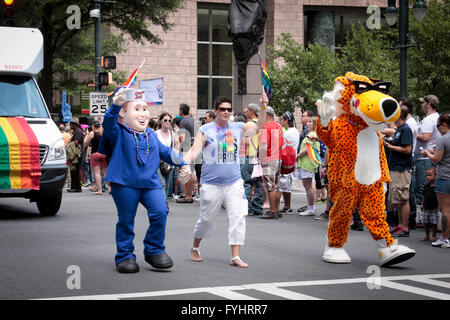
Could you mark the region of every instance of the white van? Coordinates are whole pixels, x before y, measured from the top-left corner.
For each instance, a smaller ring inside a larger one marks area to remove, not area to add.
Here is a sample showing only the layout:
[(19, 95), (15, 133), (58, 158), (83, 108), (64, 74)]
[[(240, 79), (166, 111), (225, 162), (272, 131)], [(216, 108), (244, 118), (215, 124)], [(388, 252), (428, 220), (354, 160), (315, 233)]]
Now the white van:
[[(40, 213), (44, 215), (55, 215), (59, 210), (62, 199), (62, 191), (66, 180), (67, 170), (65, 145), (61, 134), (51, 117), (35, 78), (43, 67), (43, 36), (39, 30), (30, 28), (0, 27), (0, 116), (3, 122), (14, 119), (27, 120), (24, 125), (28, 124), (38, 141), (41, 174), (39, 188), (22, 189), (15, 184), (15, 188), (8, 188), (6, 184), (0, 184), (0, 197), (22, 197), (36, 203)], [(0, 154), (7, 152), (8, 142), (0, 144)], [(0, 176), (5, 175), (9, 174), (0, 169)], [(21, 169), (15, 169), (11, 165), (10, 172)], [(3, 132), (9, 128), (2, 128)], [(15, 172), (16, 176), (22, 174)], [(3, 161), (8, 158), (2, 157)]]

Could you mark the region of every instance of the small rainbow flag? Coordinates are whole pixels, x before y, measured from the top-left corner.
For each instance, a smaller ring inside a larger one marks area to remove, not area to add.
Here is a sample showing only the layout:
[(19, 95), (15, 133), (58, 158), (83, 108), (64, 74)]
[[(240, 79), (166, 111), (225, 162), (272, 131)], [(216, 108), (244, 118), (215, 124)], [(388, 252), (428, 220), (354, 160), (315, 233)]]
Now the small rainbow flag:
[(120, 86), (115, 90), (112, 92), (108, 93), (108, 97), (109, 97), (113, 96), (116, 92), (122, 88), (129, 88), (133, 86), (135, 84), (138, 72), (139, 72), (145, 61), (145, 58), (144, 60), (138, 68), (134, 70), (130, 77)]
[(323, 165), (324, 163), (322, 158), (321, 158), (319, 153), (317, 149), (314, 148), (311, 144), (307, 143), (306, 142), (307, 153), (309, 158), (313, 161), (319, 164)]
[(272, 98), (272, 87), (270, 77), (267, 71), (267, 69), (260, 55), (259, 55), (261, 66), (261, 80), (264, 90), (267, 95), (269, 99)]
[(0, 117), (0, 190), (11, 189), (28, 189), (39, 190), (41, 173), (40, 162), (39, 142), (31, 128), (24, 118), (10, 118)]

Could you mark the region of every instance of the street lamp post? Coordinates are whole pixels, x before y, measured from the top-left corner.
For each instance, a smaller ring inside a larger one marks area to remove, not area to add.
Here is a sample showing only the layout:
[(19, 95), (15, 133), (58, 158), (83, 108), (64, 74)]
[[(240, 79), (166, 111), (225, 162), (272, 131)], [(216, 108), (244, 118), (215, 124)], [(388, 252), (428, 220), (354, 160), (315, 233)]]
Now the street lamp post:
[(408, 33), (409, 13), (408, 0), (400, 0), (399, 5), (399, 34), (400, 56), (400, 98), (407, 98), (407, 55)]
[[(399, 16), (399, 38), (400, 60), (400, 97), (407, 97), (407, 60), (408, 36), (409, 12), (409, 0), (399, 0), (399, 11), (395, 6), (396, 0), (388, 0), (388, 7), (385, 12), (385, 16), (386, 20), (389, 25), (394, 25), (397, 19), (397, 12)], [(422, 0), (416, 0), (413, 9), (414, 14), (417, 20), (420, 21), (424, 18), (426, 11), (426, 3)]]
[(94, 1), (95, 6), (94, 10), (98, 10), (98, 16), (96, 16), (95, 29), (95, 79), (96, 91), (99, 92), (101, 91), (101, 85), (99, 79), (99, 74), (101, 71), (101, 60), (102, 52), (101, 35), (102, 37), (101, 22), (100, 1)]
[(95, 87), (97, 92), (101, 92), (101, 85), (99, 79), (99, 75), (102, 69), (102, 63), (101, 65), (102, 55), (102, 33), (101, 20), (101, 16), (100, 3), (115, 3), (115, 1), (101, 0), (93, 0), (94, 4), (94, 9), (90, 11), (90, 17), (97, 20), (95, 20)]

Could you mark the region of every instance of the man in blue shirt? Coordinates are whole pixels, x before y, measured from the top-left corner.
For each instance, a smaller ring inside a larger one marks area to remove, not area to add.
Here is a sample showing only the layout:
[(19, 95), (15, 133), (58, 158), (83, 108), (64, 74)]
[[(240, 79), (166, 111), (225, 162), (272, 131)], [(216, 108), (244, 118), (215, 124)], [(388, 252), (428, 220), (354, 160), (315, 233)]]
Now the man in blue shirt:
[(121, 273), (134, 273), (140, 271), (134, 252), (134, 222), (138, 204), (142, 203), (147, 210), (150, 224), (144, 239), (144, 252), (145, 260), (154, 267), (162, 269), (170, 268), (173, 264), (172, 260), (165, 251), (164, 241), (167, 215), (168, 211), (160, 180), (157, 171), (161, 159), (169, 164), (182, 167), (180, 174), (182, 181), (187, 181), (191, 173), (190, 168), (174, 150), (162, 144), (153, 130), (148, 127), (150, 116), (149, 109), (144, 99), (145, 91), (132, 89), (122, 89), (114, 96), (112, 104), (105, 114), (103, 124), (104, 130), (100, 144), (105, 144), (98, 149), (111, 155), (105, 179), (111, 183), (111, 193), (118, 211), (118, 221), (116, 225), (116, 238), (117, 252), (115, 259), (117, 271)]
[(394, 236), (403, 237), (409, 237), (409, 232), (408, 225), (410, 208), (409, 205), (409, 188), (411, 180), (412, 160), (412, 153), (413, 137), (412, 132), (406, 121), (409, 111), (406, 106), (401, 106), (401, 113), (399, 119), (394, 123), (397, 127), (392, 144), (384, 141), (384, 145), (389, 151), (388, 163), (390, 175), (392, 181), (390, 185), (388, 200), (395, 206), (399, 215), (400, 225), (395, 227), (392, 231)]

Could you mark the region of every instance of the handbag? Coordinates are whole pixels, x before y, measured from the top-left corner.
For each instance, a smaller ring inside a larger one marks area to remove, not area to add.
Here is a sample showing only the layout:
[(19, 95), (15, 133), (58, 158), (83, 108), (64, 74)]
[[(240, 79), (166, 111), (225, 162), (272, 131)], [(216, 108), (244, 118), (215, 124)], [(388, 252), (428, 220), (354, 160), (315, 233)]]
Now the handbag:
[(169, 174), (173, 168), (171, 165), (161, 160), (159, 168), (162, 175), (164, 177), (168, 176)]
[[(159, 167), (161, 174), (163, 177), (167, 177), (170, 173), (173, 168), (173, 166), (161, 160), (160, 159), (160, 163)], [(171, 139), (171, 143), (170, 148), (172, 148), (173, 144), (173, 139), (171, 131), (170, 133)]]
[(263, 174), (261, 163), (259, 159), (255, 158), (257, 163), (253, 165), (253, 169), (252, 173), (251, 178), (257, 178), (262, 176)]

